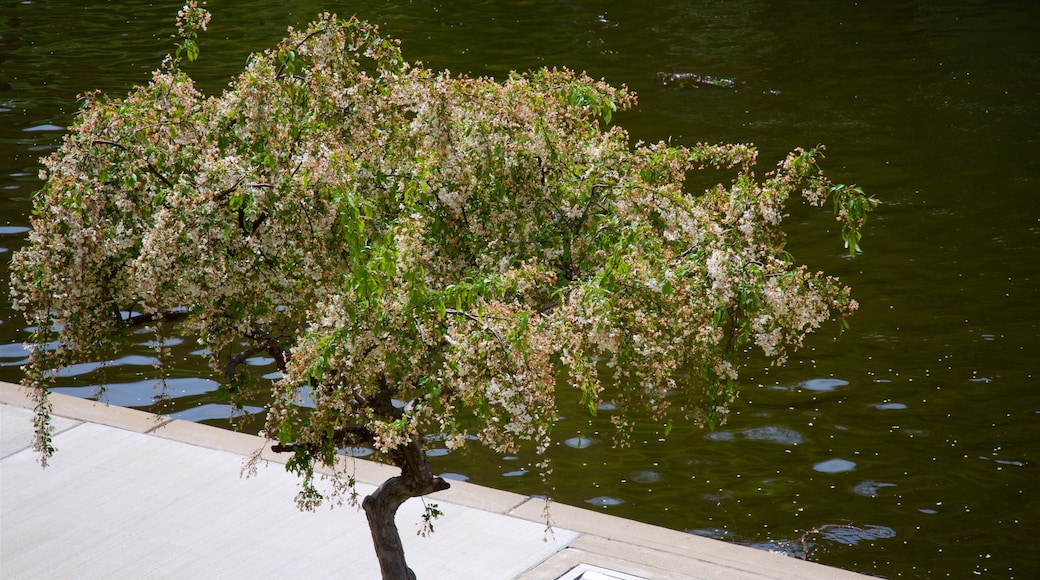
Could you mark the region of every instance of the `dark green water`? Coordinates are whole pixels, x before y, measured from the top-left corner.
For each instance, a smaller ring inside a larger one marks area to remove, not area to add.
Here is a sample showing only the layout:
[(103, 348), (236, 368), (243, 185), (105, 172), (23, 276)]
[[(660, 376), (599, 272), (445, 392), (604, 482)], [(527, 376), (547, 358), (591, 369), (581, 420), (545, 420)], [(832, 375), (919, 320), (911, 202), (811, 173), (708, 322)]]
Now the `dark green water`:
[[(248, 52), (265, 48), (324, 9), (371, 19), (402, 40), (406, 56), (438, 69), (489, 75), (542, 66), (568, 66), (634, 89), (641, 95), (641, 107), (617, 120), (645, 140), (755, 142), (765, 169), (794, 146), (828, 145), (826, 167), (836, 180), (858, 183), (884, 200), (857, 260), (845, 259), (827, 213), (791, 208), (792, 251), (810, 266), (843, 276), (863, 306), (843, 337), (827, 327), (784, 369), (768, 369), (752, 358), (744, 370), (742, 395), (727, 427), (714, 433), (679, 426), (663, 441), (651, 424), (629, 449), (612, 449), (607, 411), (592, 419), (574, 407), (557, 429), (552, 496), (562, 502), (800, 556), (887, 578), (1040, 578), (1040, 265), (1040, 106), (1040, 2), (1017, 1), (654, 2), (264, 2), (213, 2), (214, 22), (202, 41), (202, 59), (193, 69), (214, 91), (242, 66)], [(178, 2), (74, 2), (66, 1), (0, 3), (0, 277), (6, 280), (10, 253), (23, 243), (40, 156), (55, 149), (76, 108), (76, 94), (97, 88), (119, 94), (144, 81), (169, 47)], [(156, 394), (150, 375), (150, 351), (144, 346), (100, 370), (95, 363), (63, 371), (62, 391), (90, 398), (101, 380), (113, 383), (103, 398), (116, 404), (149, 408)], [(476, 447), (463, 456), (435, 456), (435, 468), (478, 483), (534, 495), (546, 492), (526, 457), (502, 457)], [(228, 410), (188, 342), (176, 347), (184, 362), (168, 386), (174, 401), (161, 411), (226, 427)], [(19, 381), (24, 323), (9, 309), (6, 283), (0, 297), (0, 380)], [(737, 79), (734, 89), (678, 88), (657, 82), (661, 72), (687, 72)], [(805, 531), (839, 523), (859, 529), (830, 527), (799, 540)], [(256, 430), (258, 418), (235, 420), (244, 429)], [(257, 372), (273, 372), (268, 360), (257, 359)]]

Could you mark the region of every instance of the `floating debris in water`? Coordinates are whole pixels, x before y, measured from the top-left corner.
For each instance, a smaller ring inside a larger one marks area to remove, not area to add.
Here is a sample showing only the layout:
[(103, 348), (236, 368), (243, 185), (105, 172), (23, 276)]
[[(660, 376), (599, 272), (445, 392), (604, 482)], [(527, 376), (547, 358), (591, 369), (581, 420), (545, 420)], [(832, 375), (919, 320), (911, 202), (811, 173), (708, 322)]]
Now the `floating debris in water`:
[(722, 77), (716, 77), (683, 72), (673, 73), (659, 72), (658, 77), (664, 86), (674, 85), (680, 87), (690, 87), (694, 88), (705, 87), (724, 88), (728, 89), (737, 87), (738, 83), (735, 79)]

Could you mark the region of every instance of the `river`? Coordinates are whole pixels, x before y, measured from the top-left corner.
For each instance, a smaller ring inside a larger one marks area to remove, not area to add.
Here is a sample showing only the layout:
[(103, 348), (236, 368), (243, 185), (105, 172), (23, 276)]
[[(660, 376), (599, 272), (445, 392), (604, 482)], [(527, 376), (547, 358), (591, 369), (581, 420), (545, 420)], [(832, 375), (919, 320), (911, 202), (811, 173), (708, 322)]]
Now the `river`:
[[(728, 425), (712, 433), (681, 425), (663, 439), (653, 424), (638, 433), (632, 448), (612, 449), (606, 412), (593, 419), (574, 405), (555, 431), (553, 490), (546, 490), (525, 455), (503, 457), (476, 446), (460, 456), (433, 449), (435, 469), (456, 478), (527, 494), (551, 494), (555, 500), (888, 578), (1032, 578), (1040, 576), (1040, 240), (1040, 2), (953, 0), (659, 2), (589, 1), (246, 1), (214, 2), (211, 29), (201, 37), (201, 60), (188, 68), (212, 92), (243, 66), (248, 53), (273, 45), (289, 25), (301, 26), (324, 9), (371, 20), (402, 41), (406, 58), (458, 73), (492, 75), (544, 66), (567, 66), (632, 88), (641, 96), (638, 109), (615, 118), (638, 140), (754, 142), (766, 168), (796, 146), (827, 145), (825, 168), (836, 181), (858, 183), (883, 201), (863, 240), (864, 256), (847, 260), (827, 212), (791, 207), (791, 251), (801, 262), (844, 278), (862, 306), (843, 335), (825, 327), (783, 368), (769, 368), (752, 355), (742, 371), (742, 389)], [(41, 156), (55, 149), (77, 108), (77, 94), (96, 89), (118, 95), (143, 82), (169, 49), (178, 2), (27, 0), (0, 5), (0, 277), (6, 281), (10, 256), (24, 241)], [(180, 361), (168, 386), (173, 401), (155, 410), (150, 351), (144, 346), (102, 366), (95, 362), (62, 371), (59, 391), (255, 432), (265, 401), (255, 400), (253, 416), (235, 418), (189, 342), (175, 346)], [(26, 332), (3, 283), (0, 298), (0, 380), (20, 381)], [(657, 73), (689, 72), (734, 80), (731, 88), (665, 86)], [(274, 372), (269, 360), (255, 359), (258, 372)]]

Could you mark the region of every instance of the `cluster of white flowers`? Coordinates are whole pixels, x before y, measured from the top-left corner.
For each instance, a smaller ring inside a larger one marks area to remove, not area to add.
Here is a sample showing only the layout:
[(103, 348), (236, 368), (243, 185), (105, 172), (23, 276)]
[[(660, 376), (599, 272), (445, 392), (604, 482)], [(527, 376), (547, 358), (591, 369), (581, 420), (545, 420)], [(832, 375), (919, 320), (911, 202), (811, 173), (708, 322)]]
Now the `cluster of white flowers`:
[(178, 12), (177, 17), (177, 22), (178, 30), (182, 36), (189, 31), (206, 30), (211, 18), (211, 14), (206, 10), (200, 8), (195, 0), (191, 0), (184, 5)]
[(733, 293), (732, 281), (730, 272), (737, 258), (731, 251), (715, 249), (707, 256), (706, 263), (707, 272), (712, 284), (711, 289), (717, 300), (723, 303), (727, 303), (732, 299)]

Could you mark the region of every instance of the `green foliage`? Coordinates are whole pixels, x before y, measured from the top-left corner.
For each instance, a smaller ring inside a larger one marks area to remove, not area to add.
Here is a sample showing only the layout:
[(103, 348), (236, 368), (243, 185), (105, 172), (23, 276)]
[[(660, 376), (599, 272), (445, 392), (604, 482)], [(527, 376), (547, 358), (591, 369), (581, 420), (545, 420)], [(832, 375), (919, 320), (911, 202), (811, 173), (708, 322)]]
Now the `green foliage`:
[(417, 534), (418, 535), (425, 537), (434, 532), (434, 528), (433, 521), (444, 514), (436, 503), (426, 503), (424, 499), (424, 512), (422, 516), (422, 523)]
[(858, 244), (862, 236), (861, 228), (865, 221), (867, 216), (878, 205), (878, 200), (869, 196), (858, 186), (847, 186), (839, 184), (832, 187), (830, 194), (833, 200), (836, 220), (842, 223), (841, 236), (852, 258), (863, 251)]
[[(859, 252), (860, 226), (876, 202), (857, 188), (831, 185), (818, 170), (819, 150), (795, 150), (771, 172), (755, 174), (756, 151), (748, 145), (701, 145), (691, 148), (630, 142), (624, 129), (611, 125), (614, 113), (635, 106), (634, 94), (567, 70), (543, 70), (495, 79), (454, 76), (407, 64), (395, 43), (368, 23), (326, 15), (265, 53), (255, 55), (222, 95), (203, 96), (179, 65), (198, 56), (195, 34), (208, 23), (208, 13), (189, 3), (178, 22), (183, 42), (148, 84), (121, 98), (90, 95), (61, 149), (46, 159), (46, 183), (36, 197), (30, 242), (12, 259), (12, 292), (36, 332), (26, 380), (43, 395), (56, 367), (114, 352), (129, 334), (120, 310), (160, 317), (172, 311), (211, 353), (267, 350), (281, 366), (265, 433), (298, 451), (289, 466), (305, 480), (300, 504), (311, 507), (323, 498), (314, 486), (315, 464), (333, 464), (337, 450), (363, 437), (388, 454), (423, 433), (438, 434), (454, 449), (471, 434), (498, 450), (512, 450), (529, 441), (544, 455), (557, 414), (556, 395), (577, 397), (592, 411), (605, 399), (613, 402), (620, 443), (641, 412), (671, 427), (680, 418), (711, 426), (722, 424), (735, 392), (739, 355), (754, 344), (779, 363), (825, 320), (849, 316), (857, 306), (839, 280), (796, 266), (784, 247), (783, 208), (793, 193), (819, 205), (832, 198), (849, 253)], [(686, 176), (699, 170), (720, 183), (704, 192), (687, 189)], [(44, 456), (51, 452), (46, 421), (38, 431)], [(213, 369), (224, 372), (228, 362), (213, 355)]]
[(174, 36), (180, 38), (181, 42), (177, 46), (173, 59), (174, 64), (179, 66), (183, 54), (189, 62), (194, 62), (199, 56), (199, 46), (196, 40), (199, 32), (206, 30), (210, 19), (210, 13), (199, 6), (195, 0), (189, 0), (178, 13), (177, 24), (178, 34)]

